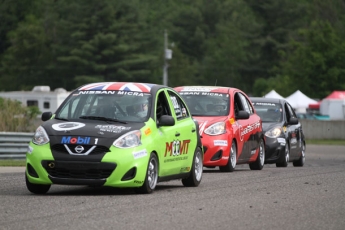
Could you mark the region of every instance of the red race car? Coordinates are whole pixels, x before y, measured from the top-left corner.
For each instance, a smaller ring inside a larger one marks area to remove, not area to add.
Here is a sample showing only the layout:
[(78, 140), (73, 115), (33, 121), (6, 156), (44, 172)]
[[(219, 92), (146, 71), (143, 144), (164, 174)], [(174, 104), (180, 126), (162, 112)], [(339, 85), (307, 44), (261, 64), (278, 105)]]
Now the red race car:
[(250, 169), (255, 170), (260, 170), (264, 167), (265, 153), (265, 146), (261, 119), (256, 113), (248, 96), (242, 91), (238, 89), (229, 87), (205, 86), (182, 86), (174, 88), (186, 101), (188, 108), (194, 119), (198, 121), (201, 139), (204, 150), (204, 166), (210, 168), (219, 166), (220, 171), (225, 172), (232, 172), (237, 164), (249, 164)]

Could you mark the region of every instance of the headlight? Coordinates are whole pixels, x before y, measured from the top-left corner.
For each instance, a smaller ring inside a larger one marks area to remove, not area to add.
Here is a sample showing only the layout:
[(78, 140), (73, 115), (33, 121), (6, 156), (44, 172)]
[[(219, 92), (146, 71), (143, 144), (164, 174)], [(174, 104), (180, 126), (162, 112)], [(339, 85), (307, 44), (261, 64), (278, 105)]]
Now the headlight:
[(50, 141), (48, 136), (45, 130), (42, 126), (39, 126), (36, 130), (34, 134), (34, 136), (32, 140), (33, 143), (37, 145), (43, 145), (49, 142)]
[(139, 130), (135, 130), (125, 134), (118, 138), (113, 144), (115, 147), (122, 148), (128, 148), (135, 147), (141, 145), (141, 133)]
[(280, 127), (275, 127), (269, 130), (265, 133), (266, 136), (272, 138), (276, 138), (281, 135), (282, 131), (282, 128)]
[(225, 126), (225, 122), (218, 122), (208, 127), (204, 132), (209, 135), (217, 135), (224, 134), (226, 131)]

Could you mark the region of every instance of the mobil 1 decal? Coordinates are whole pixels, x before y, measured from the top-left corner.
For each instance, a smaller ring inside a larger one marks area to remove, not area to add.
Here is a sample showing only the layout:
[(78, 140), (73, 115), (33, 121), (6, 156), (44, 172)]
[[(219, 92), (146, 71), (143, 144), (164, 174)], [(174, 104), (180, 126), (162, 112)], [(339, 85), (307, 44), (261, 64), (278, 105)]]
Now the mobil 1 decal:
[(164, 162), (171, 162), (175, 161), (184, 160), (188, 159), (188, 149), (189, 147), (190, 139), (186, 140), (178, 140), (179, 139), (170, 142), (166, 142), (166, 147), (164, 157), (165, 158)]
[(94, 143), (91, 143), (91, 138), (86, 136), (87, 137), (75, 136), (62, 136), (61, 142), (59, 143), (64, 144), (87, 144), (85, 145), (92, 144), (97, 144), (98, 138), (96, 138)]

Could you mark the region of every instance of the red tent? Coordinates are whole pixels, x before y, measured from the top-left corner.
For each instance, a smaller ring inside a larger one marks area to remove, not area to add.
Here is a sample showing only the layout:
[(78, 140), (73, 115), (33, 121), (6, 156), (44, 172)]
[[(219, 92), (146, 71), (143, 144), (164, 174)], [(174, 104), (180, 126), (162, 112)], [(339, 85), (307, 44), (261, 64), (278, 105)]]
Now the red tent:
[[(333, 91), (332, 93), (325, 98), (323, 99), (345, 99), (345, 91)], [(321, 101), (317, 102), (319, 103), (311, 104), (310, 103), (308, 107), (311, 109), (319, 109), (320, 107)]]
[(334, 91), (329, 95), (324, 99), (345, 99), (345, 91)]

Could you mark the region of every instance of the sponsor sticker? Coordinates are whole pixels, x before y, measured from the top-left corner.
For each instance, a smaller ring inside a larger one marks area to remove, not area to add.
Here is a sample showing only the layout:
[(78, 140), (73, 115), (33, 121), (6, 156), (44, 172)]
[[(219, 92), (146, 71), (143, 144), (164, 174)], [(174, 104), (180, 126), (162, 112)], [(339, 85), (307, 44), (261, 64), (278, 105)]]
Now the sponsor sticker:
[(234, 118), (230, 118), (229, 121), (231, 125), (235, 123), (235, 122)]
[(206, 126), (207, 122), (208, 121), (203, 122), (205, 121), (200, 121), (199, 124), (199, 133), (201, 136)]
[(240, 125), (240, 139), (242, 142), (244, 138), (244, 134), (245, 135), (260, 127), (260, 123), (259, 121), (257, 122), (247, 126), (244, 128)]
[(71, 136), (62, 136), (61, 142), (59, 143), (64, 144), (89, 144), (90, 142), (90, 137)]
[(214, 140), (214, 146), (228, 146), (228, 144), (227, 140)]
[(147, 128), (144, 132), (146, 136), (150, 135), (151, 133), (151, 129), (149, 128)]
[(256, 105), (265, 106), (275, 106), (277, 105), (273, 103), (259, 102), (255, 102), (252, 104)]
[(145, 148), (144, 150), (142, 150), (138, 152), (133, 152), (133, 155), (134, 159), (142, 158), (143, 157), (147, 156), (147, 152)]
[(283, 146), (287, 145), (286, 144), (286, 142), (285, 138), (277, 138), (277, 141)]
[(30, 146), (28, 146), (27, 153), (31, 154), (33, 152), (33, 148)]
[(217, 88), (218, 87), (197, 87), (199, 86), (193, 87), (193, 86), (191, 87), (185, 87), (180, 91), (197, 91), (204, 92), (208, 92)]
[(53, 124), (52, 127), (52, 128), (57, 131), (65, 131), (78, 129), (84, 127), (85, 125), (84, 123), (74, 122), (66, 122), (64, 123)]
[(99, 125), (95, 126), (96, 129), (100, 129), (100, 131), (104, 132), (119, 133), (123, 131), (127, 131), (131, 129), (131, 127), (120, 126), (112, 125)]
[(150, 95), (147, 93), (138, 92), (126, 91), (107, 91), (104, 90), (100, 91), (79, 91), (79, 94), (96, 94), (101, 95), (99, 94), (114, 95), (126, 95), (133, 96), (144, 97), (146, 95)]
[(189, 172), (191, 168), (189, 167), (185, 167), (181, 168), (180, 172)]
[(277, 138), (277, 141), (280, 143), (286, 143), (286, 142), (285, 138)]
[(175, 140), (171, 142), (166, 142), (166, 148), (164, 157), (171, 156), (177, 156), (185, 154), (188, 154), (188, 151), (190, 140), (181, 140), (183, 141), (177, 140)]

